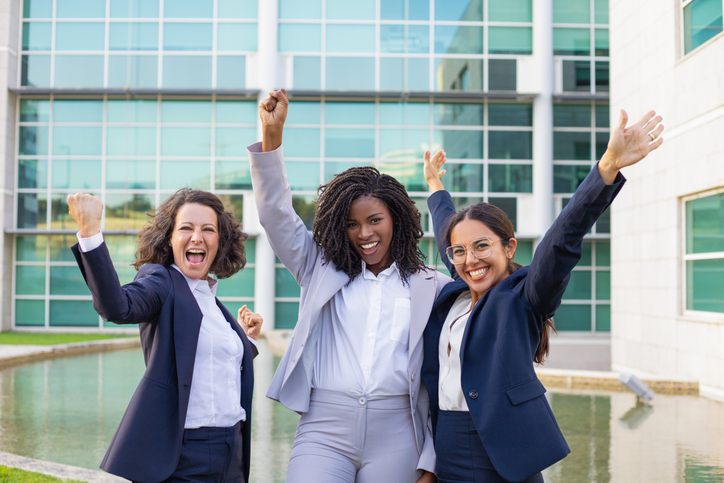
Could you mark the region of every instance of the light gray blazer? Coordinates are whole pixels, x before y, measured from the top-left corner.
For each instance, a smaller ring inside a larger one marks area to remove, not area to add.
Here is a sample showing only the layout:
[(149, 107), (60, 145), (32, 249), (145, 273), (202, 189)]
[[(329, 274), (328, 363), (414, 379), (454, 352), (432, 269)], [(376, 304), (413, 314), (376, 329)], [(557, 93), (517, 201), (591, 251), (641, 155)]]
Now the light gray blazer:
[[(312, 373), (324, 305), (348, 282), (349, 276), (331, 263), (324, 264), (321, 250), (293, 208), (291, 192), (284, 166), (282, 148), (262, 154), (260, 142), (248, 147), (251, 165), (252, 184), (260, 221), (266, 232), (274, 252), (289, 270), (302, 288), (298, 320), (290, 344), (279, 365), (266, 396), (280, 402), (286, 407), (300, 413), (307, 412), (309, 407)], [(420, 376), (423, 354), (422, 335), (434, 302), (442, 287), (450, 281), (449, 277), (432, 270), (426, 270), (412, 275), (409, 279), (411, 294), (411, 313), (409, 339), (408, 383), (412, 417), (416, 436), (417, 448), (420, 455), (418, 469), (435, 472), (435, 459), (428, 396)]]

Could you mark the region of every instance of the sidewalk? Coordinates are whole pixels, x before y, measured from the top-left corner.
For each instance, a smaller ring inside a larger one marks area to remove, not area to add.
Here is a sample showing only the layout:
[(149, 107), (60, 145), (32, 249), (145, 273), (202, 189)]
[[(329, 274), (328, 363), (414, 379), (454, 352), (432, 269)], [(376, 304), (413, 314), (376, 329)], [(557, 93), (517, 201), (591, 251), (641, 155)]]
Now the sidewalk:
[(0, 367), (17, 364), (21, 364), (59, 357), (74, 356), (86, 353), (92, 353), (123, 349), (129, 348), (140, 347), (140, 339), (137, 337), (120, 338), (55, 345), (0, 345)]
[(126, 483), (129, 481), (104, 472), (33, 459), (4, 452), (0, 452), (0, 465), (43, 474), (66, 480), (74, 480), (83, 481), (89, 483)]

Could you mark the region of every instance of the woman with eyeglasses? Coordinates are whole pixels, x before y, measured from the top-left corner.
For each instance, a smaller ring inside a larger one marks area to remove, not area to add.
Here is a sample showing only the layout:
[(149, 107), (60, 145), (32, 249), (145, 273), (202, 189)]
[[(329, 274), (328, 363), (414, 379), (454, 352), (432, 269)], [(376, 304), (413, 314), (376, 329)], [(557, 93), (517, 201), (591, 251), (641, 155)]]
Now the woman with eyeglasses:
[(606, 151), (598, 164), (584, 180), (538, 246), (530, 266), (522, 267), (513, 261), (517, 245), (512, 223), (501, 209), (482, 202), (456, 213), (450, 194), (444, 190), (440, 179), (445, 172), (439, 170), (446, 160), (444, 151), (438, 151), (431, 159), (430, 152), (425, 152), (425, 177), (432, 193), (428, 202), (441, 255), (454, 278), (438, 296), (424, 333), (424, 355), (422, 378), (429, 394), (439, 483), (542, 482), (541, 471), (566, 456), (570, 451), (544, 395), (545, 389), (536, 376), (533, 363), (541, 363), (547, 355), (551, 319), (559, 306), (571, 272), (581, 257), (583, 237), (608, 207), (625, 182), (620, 169), (635, 164), (661, 145), (662, 118), (651, 111), (627, 129), (628, 115), (622, 110), (620, 121), (613, 131)]

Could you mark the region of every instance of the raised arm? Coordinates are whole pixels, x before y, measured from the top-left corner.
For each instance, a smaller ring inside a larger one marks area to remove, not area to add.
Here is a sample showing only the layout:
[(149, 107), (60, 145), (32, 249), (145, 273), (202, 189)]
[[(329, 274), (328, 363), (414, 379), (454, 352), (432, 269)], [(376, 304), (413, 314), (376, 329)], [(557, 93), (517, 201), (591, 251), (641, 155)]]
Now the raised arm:
[(450, 272), (451, 276), (455, 277), (456, 273), (454, 265), (450, 262), (446, 254), (445, 236), (446, 234), (448, 221), (456, 212), (452, 199), (449, 193), (445, 190), (441, 180), (446, 171), (441, 169), (447, 159), (443, 150), (438, 150), (432, 157), (430, 151), (426, 151), (424, 155), (424, 175), (429, 187), (431, 193), (427, 201), (429, 210), (431, 214), (435, 239), (441, 259)]

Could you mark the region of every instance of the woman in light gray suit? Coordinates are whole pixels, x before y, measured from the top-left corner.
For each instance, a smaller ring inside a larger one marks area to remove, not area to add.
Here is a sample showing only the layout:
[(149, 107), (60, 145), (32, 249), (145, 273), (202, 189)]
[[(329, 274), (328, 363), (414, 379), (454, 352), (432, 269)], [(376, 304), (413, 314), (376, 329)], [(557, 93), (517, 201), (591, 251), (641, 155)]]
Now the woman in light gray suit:
[(321, 187), (312, 235), (294, 211), (282, 155), (282, 132), (288, 106), (285, 90), (276, 90), (260, 106), (264, 140), (249, 147), (253, 188), (260, 217), (273, 249), (301, 286), (301, 301), (295, 333), (273, 379), (267, 396), (302, 414), (289, 462), (287, 482), (314, 483), (397, 483), (434, 482), (435, 459), (428, 406), (428, 396), (419, 379), (423, 353), (422, 334), (436, 296), (450, 279), (425, 267), (417, 243), (421, 237), (420, 214), (400, 183), (370, 167), (349, 169)]

